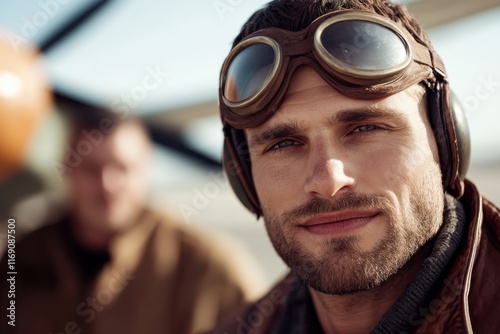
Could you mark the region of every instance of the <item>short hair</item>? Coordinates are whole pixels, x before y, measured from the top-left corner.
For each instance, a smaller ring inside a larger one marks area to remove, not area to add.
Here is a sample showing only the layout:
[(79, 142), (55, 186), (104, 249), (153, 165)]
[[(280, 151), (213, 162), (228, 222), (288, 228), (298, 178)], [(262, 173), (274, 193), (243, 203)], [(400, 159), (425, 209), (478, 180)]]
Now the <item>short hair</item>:
[(306, 28), (317, 18), (329, 12), (349, 9), (370, 11), (389, 18), (395, 22), (401, 22), (406, 29), (412, 34), (417, 41), (422, 41), (428, 45), (430, 44), (428, 36), (420, 25), (409, 13), (405, 7), (385, 0), (279, 0), (275, 0), (270, 2), (251, 16), (243, 26), (240, 32), (233, 42), (233, 48), (245, 37), (259, 30), (270, 27), (278, 28), (290, 31), (299, 31)]
[(129, 114), (125, 115), (108, 109), (87, 104), (71, 102), (71, 105), (65, 105), (63, 110), (67, 117), (69, 122), (69, 135), (68, 142), (70, 147), (74, 147), (81, 139), (82, 133), (94, 133), (98, 131), (100, 136), (104, 138), (110, 137), (119, 129), (126, 126), (129, 126), (138, 130), (138, 134), (142, 136), (147, 143), (151, 143), (151, 137), (148, 130), (143, 122), (135, 116)]
[(117, 128), (127, 125), (134, 127), (140, 131), (144, 136), (144, 138), (147, 142), (151, 142), (151, 137), (144, 123), (138, 117), (98, 104), (96, 104), (67, 93), (56, 92), (55, 97), (56, 107), (64, 114), (69, 122), (69, 142), (70, 146), (74, 146), (80, 138), (80, 134), (84, 131), (90, 132), (99, 131), (104, 138), (113, 134)]
[(124, 117), (110, 111), (104, 111), (98, 114), (87, 115), (83, 117), (70, 117), (70, 124), (69, 143), (71, 147), (75, 146), (81, 138), (83, 132), (91, 133), (98, 131), (105, 138), (111, 136), (120, 128), (127, 126), (137, 129), (139, 134), (143, 137), (145, 142), (150, 143), (151, 139), (149, 132), (143, 122), (135, 116), (128, 115)]

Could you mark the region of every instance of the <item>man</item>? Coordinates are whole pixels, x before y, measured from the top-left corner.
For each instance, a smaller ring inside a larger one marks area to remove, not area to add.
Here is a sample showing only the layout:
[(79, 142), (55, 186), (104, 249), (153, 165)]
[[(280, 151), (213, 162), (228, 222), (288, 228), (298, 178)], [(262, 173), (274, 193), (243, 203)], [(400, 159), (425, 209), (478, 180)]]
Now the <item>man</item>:
[(74, 127), (70, 145), (73, 153), (73, 164), (66, 166), (65, 174), (68, 178), (70, 202), (68, 213), (54, 224), (48, 225), (23, 238), (15, 247), (15, 278), (6, 285), (7, 256), (1, 262), (1, 302), (3, 313), (14, 300), (13, 312), (9, 308), (0, 325), (2, 333), (190, 333), (208, 329), (247, 299), (252, 291), (251, 275), (243, 276), (243, 272), (227, 259), (227, 255), (208, 241), (174, 221), (147, 208), (146, 201), (147, 180), (152, 148), (147, 132), (139, 122), (130, 118), (122, 120), (111, 115), (102, 115), (94, 121), (85, 123), (79, 122)]
[(213, 333), (474, 333), (500, 333), (500, 217), (498, 209), (480, 196), (474, 185), (465, 178), (469, 156), (469, 139), (464, 117), (451, 100), (445, 69), (422, 29), (402, 7), (383, 0), (303, 1), (275, 0), (254, 14), (243, 27), (222, 67), (219, 98), (225, 137), (224, 159), (226, 172), (236, 193), (244, 204), (258, 216), (262, 215), (270, 238), (277, 252), (291, 269), (291, 273), (265, 296), (216, 328)]

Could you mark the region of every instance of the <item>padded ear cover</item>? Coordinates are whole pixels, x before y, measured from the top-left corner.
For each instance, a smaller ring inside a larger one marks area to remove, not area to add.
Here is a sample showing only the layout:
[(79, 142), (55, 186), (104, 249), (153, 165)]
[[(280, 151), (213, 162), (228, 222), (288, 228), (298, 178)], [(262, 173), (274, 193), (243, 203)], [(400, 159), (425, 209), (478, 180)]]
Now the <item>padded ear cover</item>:
[(428, 111), (429, 120), (433, 129), (439, 152), (440, 164), (443, 176), (443, 185), (448, 192), (457, 198), (462, 197), (464, 190), (464, 182), (468, 168), (470, 159), (470, 135), (465, 113), (456, 96), (451, 93), (447, 83), (439, 83), (432, 89), (428, 88)]
[(459, 159), (458, 172), (458, 176), (461, 181), (464, 181), (469, 167), (470, 162), (471, 148), (471, 144), (469, 128), (465, 112), (457, 97), (452, 92), (451, 97), (451, 107), (457, 142), (457, 148)]
[(227, 125), (224, 129), (225, 138), (222, 158), (223, 162), (223, 166), (230, 184), (238, 198), (244, 206), (258, 217), (261, 215), (261, 211), (259, 202), (251, 176), (251, 162), (245, 137), (243, 131), (235, 129)]

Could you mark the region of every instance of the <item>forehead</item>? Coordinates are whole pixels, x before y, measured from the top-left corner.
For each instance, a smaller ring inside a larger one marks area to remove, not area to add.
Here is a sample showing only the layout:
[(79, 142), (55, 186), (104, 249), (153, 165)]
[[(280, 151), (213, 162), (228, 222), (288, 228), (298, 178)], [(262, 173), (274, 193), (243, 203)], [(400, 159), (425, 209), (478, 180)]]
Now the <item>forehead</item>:
[[(342, 94), (328, 84), (312, 67), (303, 65), (297, 68), (293, 73), (292, 78), (285, 94), (285, 99), (282, 105), (287, 103), (293, 96), (303, 91), (310, 90), (313, 92), (320, 87), (329, 88), (331, 92), (339, 97), (339, 100), (349, 100), (353, 101), (358, 100), (362, 101), (363, 100), (368, 101), (369, 99), (350, 98)], [(402, 91), (407, 93), (409, 97), (419, 100), (424, 92), (423, 87), (419, 85), (414, 85)], [(377, 99), (370, 99), (373, 101)], [(303, 95), (309, 94), (307, 93)]]
[[(273, 117), (265, 123), (272, 123), (276, 118), (297, 113), (309, 114), (319, 108), (328, 110), (332, 113), (343, 111), (364, 109), (383, 110), (394, 113), (406, 114), (410, 115), (409, 111), (417, 108), (425, 114), (425, 109), (424, 88), (419, 85), (412, 86), (398, 93), (390, 95), (386, 97), (375, 99), (358, 99), (346, 96), (337, 91), (326, 82), (321, 77), (312, 67), (302, 66), (295, 71), (282, 103)], [(412, 111), (411, 115), (416, 114)]]

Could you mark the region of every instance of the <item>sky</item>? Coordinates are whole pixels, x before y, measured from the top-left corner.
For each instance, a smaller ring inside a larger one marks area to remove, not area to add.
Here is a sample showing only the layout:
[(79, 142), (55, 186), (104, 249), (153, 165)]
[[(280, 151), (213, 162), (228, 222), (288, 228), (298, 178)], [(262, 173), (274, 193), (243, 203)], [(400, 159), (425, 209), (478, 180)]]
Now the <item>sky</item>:
[[(230, 48), (230, 44), (242, 24), (251, 12), (268, 1), (251, 0), (224, 0), (164, 1), (114, 0), (66, 40), (46, 53), (48, 71), (55, 86), (70, 92), (83, 92), (99, 103), (110, 103), (133, 90), (152, 69), (168, 73), (168, 77), (154, 90), (148, 92), (147, 96), (135, 109), (139, 112), (149, 112), (208, 100), (216, 98), (216, 90), (220, 65)], [(37, 13), (44, 10), (40, 3), (51, 1), (57, 4), (57, 0), (34, 1), (26, 0), (5, 4), (11, 9), (1, 11), (0, 24), (21, 32), (28, 22), (35, 22)], [(64, 17), (71, 15), (82, 1), (70, 1), (66, 4), (60, 4), (57, 12), (32, 40), (42, 41)]]

